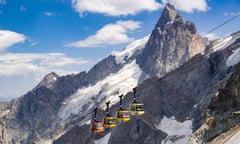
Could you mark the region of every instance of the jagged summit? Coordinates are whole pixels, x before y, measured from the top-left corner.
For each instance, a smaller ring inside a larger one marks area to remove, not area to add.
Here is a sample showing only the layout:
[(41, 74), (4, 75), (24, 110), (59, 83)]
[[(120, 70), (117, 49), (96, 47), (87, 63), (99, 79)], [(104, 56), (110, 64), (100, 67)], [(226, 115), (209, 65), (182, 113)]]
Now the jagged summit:
[(174, 6), (168, 3), (165, 7), (160, 18), (155, 27), (157, 29), (161, 28), (161, 31), (163, 31), (169, 27), (169, 26), (174, 25), (176, 26), (181, 25), (191, 32), (193, 34), (195, 34), (197, 31), (194, 23), (190, 22), (191, 21), (186, 21), (185, 25), (184, 22), (184, 20), (181, 15), (177, 12)]
[(47, 88), (52, 88), (53, 85), (57, 80), (59, 76), (54, 72), (52, 72), (48, 74), (44, 76), (44, 77), (40, 83), (39, 83), (37, 87), (44, 86)]
[(182, 22), (183, 22), (183, 18), (178, 14), (174, 6), (170, 4), (166, 4), (166, 5), (158, 22), (156, 26), (157, 27), (161, 28), (161, 30), (165, 29), (165, 25), (167, 24), (171, 24), (175, 22), (175, 21)]
[(178, 14), (173, 5), (167, 4), (164, 9), (162, 14), (153, 30), (149, 40), (148, 41), (144, 50), (143, 51), (141, 56), (139, 56), (137, 60), (140, 67), (142, 67), (144, 72), (152, 76), (161, 75), (170, 71), (182, 64), (190, 58), (199, 53), (204, 53), (205, 47), (203, 41), (199, 34), (198, 34), (194, 23), (188, 21), (185, 23), (182, 17)]

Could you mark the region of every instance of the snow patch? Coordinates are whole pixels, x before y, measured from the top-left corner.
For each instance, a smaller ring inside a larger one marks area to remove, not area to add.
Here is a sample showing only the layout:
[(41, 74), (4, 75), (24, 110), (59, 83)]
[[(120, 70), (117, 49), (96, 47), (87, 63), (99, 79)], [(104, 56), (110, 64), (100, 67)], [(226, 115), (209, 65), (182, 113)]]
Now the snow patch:
[(234, 50), (233, 49), (233, 54), (231, 54), (228, 58), (226, 62), (226, 65), (229, 66), (227, 67), (232, 66), (240, 62), (240, 47), (238, 49)]
[(9, 109), (5, 110), (0, 113), (0, 116), (1, 118), (8, 114), (10, 111)]
[(213, 46), (213, 50), (214, 52), (220, 50), (224, 49), (232, 43), (231, 40), (232, 40), (232, 36), (230, 36), (222, 40), (219, 40), (218, 43)]
[(231, 35), (222, 40), (220, 40), (213, 46), (213, 50), (214, 52), (217, 51), (222, 50), (228, 47), (229, 46), (239, 38), (240, 38), (240, 32), (239, 34)]
[(111, 133), (108, 133), (108, 134), (104, 136), (104, 137), (100, 139), (95, 141), (94, 143), (97, 144), (108, 144), (109, 138), (110, 140)]
[(174, 22), (174, 20), (172, 20), (166, 23), (168, 25), (172, 25)]
[(115, 56), (116, 63), (123, 63), (127, 62), (125, 60), (132, 57), (134, 53), (135, 55), (136, 51), (141, 50), (145, 47), (145, 45), (147, 42), (149, 38), (149, 34), (148, 36), (143, 37), (145, 38), (139, 39), (134, 41), (128, 45), (126, 47), (124, 50), (119, 52), (120, 51), (114, 51), (113, 50), (112, 55)]
[(51, 78), (54, 80), (52, 81), (57, 81), (57, 77), (55, 76)]
[(85, 125), (90, 125), (92, 120), (90, 118), (89, 120), (80, 124), (80, 126)]
[(115, 104), (115, 103), (119, 102), (119, 95), (124, 94), (124, 95), (128, 92), (132, 90), (132, 88), (137, 86), (139, 80), (142, 73), (142, 72), (138, 65), (137, 65), (135, 60), (130, 63), (125, 65), (119, 72), (112, 74), (105, 78), (104, 80), (100, 81), (94, 85), (83, 88), (76, 90), (78, 91), (69, 98), (63, 103), (65, 103), (59, 111), (58, 115), (61, 120), (65, 120), (71, 116), (77, 115), (77, 114), (81, 113), (81, 115), (83, 115), (87, 113), (92, 108), (97, 106), (101, 108), (105, 108), (105, 102), (107, 101), (111, 101), (111, 105)]
[(239, 144), (240, 140), (240, 131), (237, 133), (228, 140), (225, 144)]
[(53, 140), (45, 140), (41, 139), (40, 142), (42, 144), (52, 144), (53, 142)]
[(165, 144), (183, 144), (188, 142), (192, 133), (192, 122), (191, 120), (187, 120), (183, 122), (177, 122), (179, 121), (175, 120), (175, 117), (167, 118), (169, 117), (164, 116), (159, 125), (155, 127), (157, 127), (160, 130), (166, 133), (167, 133), (168, 136), (160, 143)]

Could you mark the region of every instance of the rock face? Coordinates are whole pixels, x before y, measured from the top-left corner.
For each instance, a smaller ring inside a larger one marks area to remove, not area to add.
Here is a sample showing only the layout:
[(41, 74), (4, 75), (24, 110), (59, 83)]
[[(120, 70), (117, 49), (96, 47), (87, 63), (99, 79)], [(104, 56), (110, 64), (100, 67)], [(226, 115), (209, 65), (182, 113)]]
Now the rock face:
[(7, 110), (4, 111), (10, 111), (6, 114), (1, 116), (1, 126), (4, 130), (2, 136), (1, 142), (5, 144), (16, 143), (31, 143), (40, 141), (40, 137), (42, 137), (47, 132), (51, 132), (52, 123), (57, 116), (57, 113), (65, 98), (70, 95), (83, 85), (84, 79), (87, 73), (83, 72), (76, 75), (72, 75), (61, 77), (57, 77), (56, 73), (51, 73), (45, 76), (43, 80), (39, 84), (37, 87), (23, 96), (11, 102), (10, 103)]
[(162, 75), (176, 68), (182, 64), (190, 58), (199, 53), (203, 53), (205, 48), (202, 38), (198, 34), (194, 23), (188, 21), (184, 22), (183, 18), (178, 14), (173, 6), (169, 4), (167, 4), (160, 18), (152, 32), (149, 40), (142, 54), (137, 59), (138, 63), (145, 73), (155, 76), (158, 75)]
[(112, 73), (115, 73), (120, 70), (121, 67), (122, 69), (122, 65), (116, 63), (115, 58), (115, 57), (111, 55), (109, 56), (95, 65), (88, 73), (88, 74), (85, 79), (86, 79), (86, 83), (93, 84), (94, 84), (99, 81), (106, 77), (107, 76)]
[[(223, 88), (219, 89), (219, 93), (213, 96), (211, 100), (210, 104), (206, 110), (204, 120), (200, 128), (196, 130), (194, 134), (193, 134), (190, 142), (191, 144), (196, 142), (201, 143), (206, 143), (212, 141), (212, 143), (217, 143), (213, 141), (213, 137), (214, 138), (218, 136), (224, 140), (221, 140), (227, 142), (227, 138), (225, 141), (224, 138), (228, 136), (227, 135), (219, 136), (220, 135), (230, 130), (236, 126), (238, 126), (240, 122), (239, 117), (239, 97), (238, 90), (239, 82), (238, 76), (237, 76), (239, 72), (239, 64), (237, 70), (228, 81), (226, 85)], [(234, 135), (234, 132), (233, 134), (230, 135)]]

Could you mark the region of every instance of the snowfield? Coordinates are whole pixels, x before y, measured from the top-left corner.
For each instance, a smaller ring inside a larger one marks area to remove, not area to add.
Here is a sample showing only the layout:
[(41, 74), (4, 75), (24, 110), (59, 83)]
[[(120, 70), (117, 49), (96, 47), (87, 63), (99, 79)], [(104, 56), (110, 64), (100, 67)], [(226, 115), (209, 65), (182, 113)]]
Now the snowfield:
[(226, 142), (225, 144), (239, 144), (240, 142), (240, 131), (237, 133)]
[(122, 63), (122, 64), (126, 63), (126, 59), (127, 59), (131, 58), (139, 49), (139, 51), (143, 49), (145, 46), (149, 38), (149, 34), (148, 36), (145, 36), (144, 38), (136, 40), (131, 43), (127, 46), (125, 48), (123, 51), (113, 51), (111, 55), (116, 57), (115, 58), (116, 63)]
[(109, 138), (110, 140), (111, 133), (112, 132), (109, 133), (102, 138), (98, 140), (97, 140), (93, 143), (98, 144), (108, 144)]
[(213, 53), (214, 52), (225, 49), (226, 48), (236, 41), (239, 37), (240, 39), (240, 33), (238, 33), (234, 35), (231, 35), (222, 40), (218, 40), (218, 42), (214, 45), (212, 49), (213, 49)]
[(240, 62), (240, 46), (239, 48), (233, 51), (233, 55), (232, 53), (228, 58), (226, 62), (226, 65), (229, 66), (227, 67), (232, 66)]
[(96, 106), (100, 108), (105, 109), (105, 104), (107, 101), (111, 101), (111, 105), (115, 104), (120, 101), (119, 100), (119, 96), (122, 94), (126, 95), (125, 94), (130, 91), (132, 91), (132, 88), (136, 87), (141, 76), (142, 72), (138, 65), (137, 65), (135, 60), (130, 63), (125, 65), (119, 72), (111, 74), (103, 80), (100, 81), (94, 85), (87, 87), (76, 90), (78, 91), (69, 98), (63, 103), (65, 103), (59, 111), (58, 115), (62, 121), (67, 119), (72, 115), (76, 115), (80, 113), (83, 115), (87, 113), (92, 108), (96, 107)]
[(164, 132), (168, 135), (161, 143), (164, 144), (187, 144), (188, 141), (192, 133), (192, 122), (191, 120), (187, 120), (183, 122), (177, 122), (179, 121), (175, 120), (175, 117), (167, 118), (169, 117), (164, 116), (159, 125), (156, 125), (156, 127), (160, 130)]

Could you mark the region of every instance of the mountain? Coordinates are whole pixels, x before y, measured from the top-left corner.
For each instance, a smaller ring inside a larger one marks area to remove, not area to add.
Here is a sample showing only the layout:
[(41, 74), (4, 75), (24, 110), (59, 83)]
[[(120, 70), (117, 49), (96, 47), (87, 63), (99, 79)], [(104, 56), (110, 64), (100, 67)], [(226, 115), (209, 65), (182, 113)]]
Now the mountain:
[(167, 4), (158, 22), (153, 30), (148, 42), (147, 42), (146, 46), (141, 55), (138, 56), (137, 61), (139, 65), (143, 70), (144, 72), (153, 76), (157, 75), (160, 76), (176, 68), (195, 55), (200, 53), (204, 53), (205, 49), (203, 41), (199, 34), (197, 32), (195, 25), (191, 21), (184, 22), (183, 18), (178, 14), (173, 6), (169, 4)]
[[(93, 135), (85, 132), (90, 130), (90, 123), (82, 121), (79, 119), (71, 129), (53, 142), (54, 144), (77, 143), (89, 143), (100, 144), (104, 143), (113, 144), (120, 144), (124, 143), (133, 144), (144, 144), (167, 143), (186, 144), (184, 143), (199, 144), (214, 141), (213, 138), (231, 129), (239, 124), (239, 118), (238, 113), (240, 104), (239, 101), (239, 78), (240, 58), (239, 54), (240, 46), (240, 32), (228, 36), (211, 47), (212, 53), (205, 55), (199, 54), (195, 56), (181, 66), (171, 72), (160, 78), (154, 77), (145, 81), (137, 87), (137, 95), (140, 101), (144, 103), (145, 107), (145, 115), (140, 117), (132, 117), (131, 121), (127, 123), (120, 123), (117, 128), (102, 135)], [(131, 97), (133, 93), (128, 93), (124, 98), (124, 103), (123, 107), (127, 107), (132, 101)], [(112, 112), (118, 110), (118, 103), (110, 107)], [(104, 117), (104, 112), (100, 111), (98, 118), (100, 119)], [(233, 138), (238, 136), (238, 131), (234, 134), (229, 135)], [(233, 142), (230, 138), (229, 143)]]
[[(26, 94), (10, 102), (0, 113), (0, 143), (9, 144), (33, 144), (75, 144), (79, 143), (88, 144), (123, 144), (121, 143), (134, 144), (177, 143), (194, 143), (210, 141), (225, 131), (229, 130), (234, 125), (238, 123), (238, 118), (234, 116), (231, 120), (232, 125), (224, 126), (225, 121), (221, 119), (220, 115), (226, 111), (225, 120), (238, 110), (238, 94), (239, 54), (239, 50), (240, 32), (235, 33), (222, 40), (211, 42), (206, 49), (203, 41), (197, 32), (196, 28), (192, 22), (185, 22), (172, 5), (167, 4), (151, 35), (135, 41), (128, 45), (122, 51), (113, 53), (98, 63), (91, 69), (87, 72), (81, 72), (75, 75), (59, 76), (54, 72), (47, 74), (37, 86)], [(111, 100), (110, 108), (111, 114), (119, 109), (119, 95), (124, 94), (123, 107), (127, 109), (132, 101), (132, 88), (137, 86), (137, 96), (138, 100), (144, 103), (146, 112), (143, 116), (137, 117), (132, 117), (130, 122), (126, 123), (121, 123), (114, 129), (100, 135), (94, 135), (90, 133), (93, 111), (96, 106), (99, 107), (98, 119), (102, 119), (105, 114), (104, 110), (106, 101)], [(212, 118), (210, 117), (214, 117), (215, 123), (219, 126), (212, 127), (210, 122)], [(225, 102), (231, 106), (230, 110), (225, 110)], [(234, 91), (235, 93), (231, 99), (226, 98)], [(207, 129), (205, 125), (210, 123)]]

